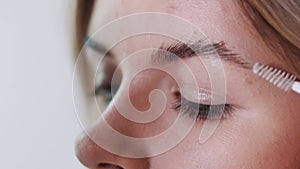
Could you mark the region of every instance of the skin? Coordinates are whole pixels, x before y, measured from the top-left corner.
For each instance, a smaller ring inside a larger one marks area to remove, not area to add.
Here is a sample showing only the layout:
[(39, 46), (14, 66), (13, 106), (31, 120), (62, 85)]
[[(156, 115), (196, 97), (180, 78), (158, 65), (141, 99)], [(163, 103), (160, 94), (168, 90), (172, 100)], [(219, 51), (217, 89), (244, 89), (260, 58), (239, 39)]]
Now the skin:
[[(197, 121), (185, 139), (168, 152), (154, 157), (146, 158), (128, 158), (113, 154), (103, 149), (93, 142), (90, 137), (84, 134), (80, 135), (76, 143), (76, 153), (79, 160), (89, 168), (117, 168), (117, 166), (127, 169), (172, 169), (177, 168), (200, 169), (215, 169), (219, 168), (228, 169), (262, 169), (266, 168), (281, 169), (300, 169), (300, 112), (300, 96), (292, 92), (285, 92), (253, 74), (251, 70), (239, 68), (224, 61), (227, 96), (226, 103), (231, 104), (237, 107), (231, 116), (222, 121), (212, 137), (204, 144), (198, 144), (199, 134), (203, 125), (203, 121)], [(252, 64), (256, 62), (273, 65), (289, 71), (289, 66), (275, 58), (274, 53), (268, 48), (235, 2), (230, 0), (212, 0), (208, 1), (202, 0), (120, 0), (116, 1), (106, 0), (96, 1), (89, 31), (89, 35), (108, 22), (126, 15), (141, 12), (161, 12), (179, 16), (193, 23), (212, 41), (225, 41), (228, 47)], [(138, 124), (130, 121), (121, 116), (111, 104), (105, 111), (105, 118), (114, 129), (125, 135), (133, 137), (148, 137), (156, 135), (170, 127), (177, 115), (168, 106), (159, 119), (148, 124)], [(172, 90), (175, 82), (172, 78), (159, 71), (150, 70), (138, 74), (130, 85), (130, 100), (137, 109), (143, 111), (149, 108), (148, 96), (151, 90), (158, 88), (167, 93), (168, 103), (172, 100)], [(150, 47), (159, 47), (163, 41), (168, 43), (169, 39), (154, 36), (149, 38), (135, 37), (124, 41), (112, 49), (114, 58), (106, 62), (118, 64), (133, 52)], [(196, 79), (201, 88), (209, 88), (209, 78), (202, 64), (194, 59), (186, 59), (185, 61), (196, 75)], [(100, 130), (102, 124), (96, 124), (92, 130)], [(138, 65), (140, 60), (131, 60), (131, 65)], [(125, 65), (120, 69), (123, 71), (130, 68)], [(126, 57), (120, 54), (126, 50)], [(122, 99), (122, 94), (117, 98)]]

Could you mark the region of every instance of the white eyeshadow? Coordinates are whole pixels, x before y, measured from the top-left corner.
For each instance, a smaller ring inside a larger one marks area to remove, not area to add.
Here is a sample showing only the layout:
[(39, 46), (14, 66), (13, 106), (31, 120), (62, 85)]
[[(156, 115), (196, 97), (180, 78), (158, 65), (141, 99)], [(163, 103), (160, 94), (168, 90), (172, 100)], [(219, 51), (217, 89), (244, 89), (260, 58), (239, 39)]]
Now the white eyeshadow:
[(211, 94), (206, 93), (208, 92), (197, 90), (194, 91), (192, 96), (194, 100), (201, 102), (210, 101), (212, 99)]

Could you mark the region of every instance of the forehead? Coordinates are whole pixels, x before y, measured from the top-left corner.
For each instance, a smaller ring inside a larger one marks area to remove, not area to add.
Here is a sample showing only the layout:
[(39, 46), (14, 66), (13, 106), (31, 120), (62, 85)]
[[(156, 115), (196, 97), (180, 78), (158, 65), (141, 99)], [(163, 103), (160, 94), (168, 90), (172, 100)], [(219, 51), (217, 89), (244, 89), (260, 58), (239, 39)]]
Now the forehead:
[(114, 20), (127, 15), (143, 12), (157, 12), (166, 13), (178, 16), (187, 20), (198, 27), (205, 36), (212, 41), (225, 41), (228, 46), (233, 48), (238, 53), (245, 57), (264, 62), (263, 60), (270, 60), (270, 51), (262, 40), (257, 32), (248, 20), (238, 5), (232, 0), (156, 0), (118, 0), (114, 1), (108, 0), (100, 0), (96, 2), (95, 6), (89, 27), (89, 35), (92, 34), (102, 26)]
[(237, 6), (233, 1), (229, 0), (225, 2), (218, 0), (142, 0), (118, 0), (114, 1), (108, 0), (100, 0), (96, 1), (92, 19), (91, 20), (90, 28), (90, 32), (93, 32), (106, 23), (118, 18), (128, 15), (136, 13), (145, 12), (159, 12), (171, 14), (181, 17), (191, 22), (196, 25), (204, 31), (210, 37), (214, 37), (211, 32), (211, 24), (213, 23), (215, 28), (214, 30), (214, 34), (221, 32), (225, 29), (224, 24), (240, 20), (238, 25), (243, 26), (241, 18), (236, 13), (240, 10)]
[(91, 20), (90, 28), (89, 32), (95, 32), (98, 28), (111, 21), (120, 17), (136, 13), (145, 12), (159, 12), (171, 14), (181, 17), (196, 25), (205, 35), (213, 40), (219, 40), (224, 39), (224, 31), (227, 37), (237, 37), (245, 33), (244, 31), (248, 31), (250, 26), (246, 24), (245, 19), (242, 13), (237, 4), (236, 4), (231, 0), (222, 1), (218, 0), (142, 0), (118, 0), (114, 1), (108, 0), (100, 0), (96, 2), (95, 6)]

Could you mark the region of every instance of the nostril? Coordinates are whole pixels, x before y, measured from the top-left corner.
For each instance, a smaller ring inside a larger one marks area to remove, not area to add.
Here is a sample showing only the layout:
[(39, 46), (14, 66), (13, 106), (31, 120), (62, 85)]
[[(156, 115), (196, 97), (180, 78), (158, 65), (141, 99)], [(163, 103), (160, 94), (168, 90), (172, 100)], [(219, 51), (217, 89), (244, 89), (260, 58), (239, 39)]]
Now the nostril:
[(104, 169), (124, 169), (121, 167), (113, 164), (107, 163), (101, 163), (97, 166), (101, 169), (103, 168)]

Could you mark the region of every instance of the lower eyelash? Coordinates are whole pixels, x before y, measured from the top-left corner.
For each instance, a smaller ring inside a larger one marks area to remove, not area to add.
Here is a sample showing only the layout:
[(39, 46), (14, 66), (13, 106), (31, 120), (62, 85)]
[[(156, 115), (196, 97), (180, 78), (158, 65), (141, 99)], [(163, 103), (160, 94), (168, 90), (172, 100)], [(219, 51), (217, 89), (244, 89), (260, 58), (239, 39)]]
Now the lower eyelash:
[(196, 118), (196, 120), (210, 120), (225, 119), (230, 115), (232, 114), (233, 109), (234, 109), (232, 105), (228, 104), (214, 105), (208, 105), (200, 104), (189, 101), (183, 97), (179, 93), (175, 95), (175, 100), (173, 103), (171, 108), (179, 112), (181, 112), (185, 115), (189, 115), (192, 118)]

